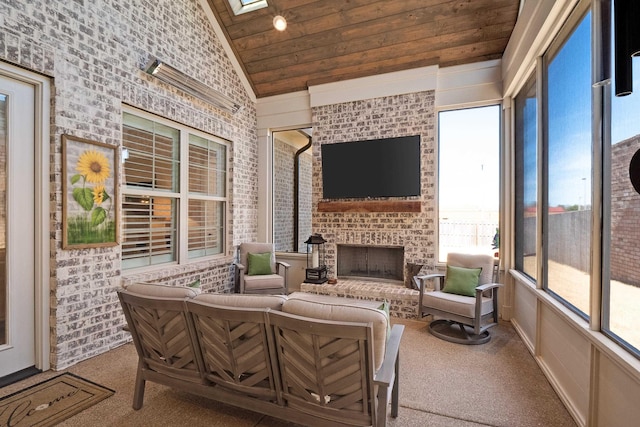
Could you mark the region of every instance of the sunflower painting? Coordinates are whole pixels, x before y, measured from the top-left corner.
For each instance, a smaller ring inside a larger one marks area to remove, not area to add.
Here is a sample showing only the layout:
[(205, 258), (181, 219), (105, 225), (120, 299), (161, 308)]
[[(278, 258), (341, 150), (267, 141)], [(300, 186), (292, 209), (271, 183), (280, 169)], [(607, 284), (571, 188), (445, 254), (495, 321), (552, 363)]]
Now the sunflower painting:
[(63, 229), (63, 248), (81, 248), (116, 245), (118, 233), (116, 215), (116, 199), (115, 195), (117, 187), (116, 175), (114, 170), (116, 153), (115, 147), (65, 135), (63, 135), (63, 211), (64, 216)]

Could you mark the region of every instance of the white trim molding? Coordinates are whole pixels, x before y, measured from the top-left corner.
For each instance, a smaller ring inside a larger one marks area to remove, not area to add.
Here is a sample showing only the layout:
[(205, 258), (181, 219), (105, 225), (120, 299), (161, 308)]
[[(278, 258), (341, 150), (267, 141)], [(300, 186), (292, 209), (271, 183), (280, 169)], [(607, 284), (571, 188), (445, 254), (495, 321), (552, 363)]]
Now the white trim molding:
[(389, 73), (318, 85), (309, 87), (310, 101), (310, 106), (313, 107), (382, 97), (403, 94), (421, 92), (429, 90), (435, 90), (437, 85), (438, 65)]
[(50, 177), (50, 81), (48, 77), (0, 61), (0, 74), (29, 84), (34, 87), (35, 95), (34, 151), (35, 171), (34, 182), (35, 186), (34, 205), (35, 209), (34, 274), (35, 282), (34, 286), (35, 330), (35, 358), (36, 368), (45, 371), (50, 369), (50, 355), (52, 351), (50, 336), (50, 282), (49, 267), (50, 257), (49, 226), (50, 210), (49, 205)]
[(486, 104), (491, 102), (500, 103), (502, 100), (501, 59), (441, 68), (439, 68), (437, 76), (436, 99), (436, 108), (440, 109), (449, 108), (460, 108)]

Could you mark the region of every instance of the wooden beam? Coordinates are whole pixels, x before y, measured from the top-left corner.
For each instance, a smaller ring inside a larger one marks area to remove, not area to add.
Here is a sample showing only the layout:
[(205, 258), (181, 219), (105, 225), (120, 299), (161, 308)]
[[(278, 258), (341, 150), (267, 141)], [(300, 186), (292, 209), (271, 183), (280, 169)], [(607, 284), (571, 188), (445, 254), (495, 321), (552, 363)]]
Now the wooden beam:
[(318, 212), (363, 212), (367, 213), (386, 212), (408, 212), (417, 213), (421, 212), (421, 201), (417, 200), (403, 200), (397, 201), (393, 200), (383, 201), (320, 201), (318, 204)]

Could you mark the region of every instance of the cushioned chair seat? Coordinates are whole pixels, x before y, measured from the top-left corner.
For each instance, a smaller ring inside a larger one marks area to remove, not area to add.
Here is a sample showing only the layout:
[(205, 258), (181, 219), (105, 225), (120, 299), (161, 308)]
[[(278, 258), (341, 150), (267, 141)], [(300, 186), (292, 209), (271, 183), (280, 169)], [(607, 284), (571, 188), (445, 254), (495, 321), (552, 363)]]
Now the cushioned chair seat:
[(173, 298), (193, 298), (200, 294), (200, 288), (194, 288), (146, 283), (134, 283), (127, 286), (125, 290), (141, 295), (154, 297)]
[[(437, 291), (426, 292), (423, 297), (423, 306), (432, 308), (444, 311), (461, 316), (471, 318), (475, 318), (475, 307), (476, 297), (465, 296)], [(491, 313), (493, 309), (493, 303), (491, 298), (483, 297), (481, 307), (481, 315), (485, 315)]]
[(334, 321), (364, 323), (372, 323), (373, 327), (374, 356), (375, 368), (379, 369), (384, 358), (389, 320), (387, 315), (383, 310), (366, 307), (316, 301), (306, 301), (303, 299), (296, 298), (288, 299), (283, 305), (282, 311), (288, 313), (311, 318)]
[[(287, 279), (289, 264), (281, 261), (277, 261), (275, 255), (275, 248), (273, 243), (249, 243), (245, 242), (238, 245), (238, 260), (235, 264), (236, 270), (236, 292), (242, 294), (248, 293), (253, 294), (287, 294)], [(262, 258), (266, 255), (268, 259)]]
[(246, 275), (244, 277), (244, 287), (245, 291), (249, 291), (255, 289), (279, 289), (284, 287), (284, 277), (277, 274), (269, 274), (267, 275), (256, 275), (252, 276)]
[[(474, 254), (449, 253), (447, 257), (446, 274), (436, 273), (413, 277), (420, 292), (418, 308), (421, 317), (430, 315), (434, 316), (434, 320), (429, 323), (429, 329), (432, 334), (447, 341), (463, 344), (482, 344), (490, 341), (490, 334), (488, 329), (498, 324), (498, 288), (503, 285), (493, 282), (495, 270), (495, 260), (491, 255)], [(431, 283), (433, 291), (427, 290), (427, 283)]]
[(280, 311), (284, 302), (286, 301), (287, 297), (283, 295), (257, 295), (235, 294), (202, 294), (193, 299), (196, 301), (227, 307), (252, 308), (267, 308)]

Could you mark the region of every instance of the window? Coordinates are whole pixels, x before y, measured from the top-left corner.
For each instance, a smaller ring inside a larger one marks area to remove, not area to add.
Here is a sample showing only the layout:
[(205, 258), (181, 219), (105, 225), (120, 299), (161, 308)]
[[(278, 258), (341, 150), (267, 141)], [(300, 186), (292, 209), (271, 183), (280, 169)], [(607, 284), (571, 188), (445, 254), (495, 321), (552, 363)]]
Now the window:
[(231, 7), (235, 15), (238, 15), (256, 10), (267, 7), (267, 0), (228, 0)]
[[(192, 129), (145, 114), (125, 112), (123, 116), (123, 149), (127, 151), (123, 158), (124, 183), (122, 208), (123, 230), (122, 256), (124, 269), (178, 262), (224, 253), (227, 181), (227, 148), (224, 142), (212, 136), (203, 134)], [(186, 174), (181, 171), (182, 164), (187, 165)]]
[(552, 46), (544, 58), (546, 83), (546, 134), (544, 163), (547, 171), (546, 200), (544, 212), (543, 235), (546, 252), (546, 282), (543, 286), (583, 316), (589, 316), (590, 278), (592, 143), (591, 128), (591, 16), (589, 12), (577, 24), (563, 42)]
[(189, 135), (189, 191), (188, 224), (189, 235), (188, 240), (188, 248), (189, 258), (194, 258), (223, 253), (224, 233), (224, 218), (226, 187), (226, 146), (222, 144), (209, 139), (194, 135)]
[(521, 91), (515, 98), (515, 154), (516, 158), (515, 185), (515, 227), (516, 239), (515, 256), (516, 268), (535, 280), (537, 279), (537, 256), (538, 198), (537, 172), (538, 164), (537, 146), (538, 142), (537, 123), (537, 83), (534, 75), (525, 85)]
[(492, 106), (439, 112), (439, 202), (439, 262), (445, 262), (448, 252), (486, 253), (493, 254), (497, 251), (499, 215), (499, 155), (500, 133), (500, 106)]
[[(631, 182), (631, 160), (640, 150), (640, 58), (633, 58), (633, 94), (622, 97), (614, 97), (615, 79), (614, 64), (611, 68), (612, 84), (591, 86), (592, 16), (587, 10), (588, 2), (581, 2), (576, 12), (577, 20), (573, 16), (544, 57), (542, 74), (546, 81), (539, 107), (535, 105), (535, 79), (530, 79), (515, 98), (515, 150), (516, 192), (515, 257), (517, 269), (542, 283), (543, 288), (593, 325), (600, 325), (600, 331), (640, 359), (640, 330), (636, 327), (640, 321), (640, 238), (640, 196)], [(544, 277), (535, 277), (528, 265), (527, 256), (532, 240), (527, 229), (527, 208), (530, 199), (544, 206), (536, 237), (544, 251), (535, 255), (538, 265), (543, 267)], [(539, 108), (545, 111), (543, 122), (537, 125), (537, 132), (545, 131), (542, 148), (537, 152), (532, 148), (536, 125), (533, 111)], [(594, 172), (593, 152), (602, 159), (602, 181), (591, 187), (592, 178), (599, 177), (599, 170)], [(602, 245), (592, 251), (591, 232), (602, 229)], [(591, 310), (590, 294), (597, 295), (602, 288), (602, 305), (599, 310)], [(534, 179), (530, 177), (537, 168), (543, 174), (535, 180), (542, 191), (534, 191)], [(592, 109), (592, 99), (600, 100), (594, 93), (605, 97), (602, 105)], [(602, 21), (603, 33), (608, 34), (612, 24)], [(600, 140), (600, 134), (592, 135), (593, 128), (604, 130)], [(594, 276), (595, 271), (602, 272), (602, 277)], [(543, 194), (542, 202), (534, 193)], [(592, 252), (603, 257), (591, 257)], [(602, 61), (612, 61), (608, 56)]]

